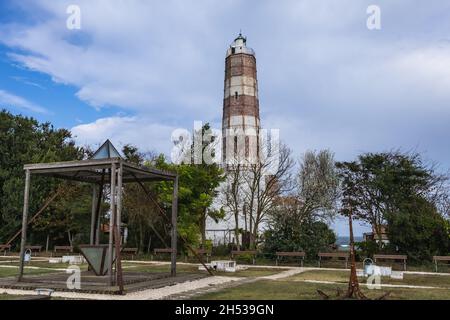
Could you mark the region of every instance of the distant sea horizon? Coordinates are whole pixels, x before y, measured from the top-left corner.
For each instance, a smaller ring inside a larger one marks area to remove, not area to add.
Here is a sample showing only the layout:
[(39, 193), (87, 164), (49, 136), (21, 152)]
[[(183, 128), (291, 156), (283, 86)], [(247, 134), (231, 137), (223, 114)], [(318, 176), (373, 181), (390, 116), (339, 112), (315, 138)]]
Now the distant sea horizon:
[[(348, 236), (337, 236), (336, 239), (336, 244), (339, 246), (345, 245), (349, 245), (350, 241), (350, 237)], [(359, 242), (363, 240), (363, 236), (354, 236), (354, 240), (355, 242)]]

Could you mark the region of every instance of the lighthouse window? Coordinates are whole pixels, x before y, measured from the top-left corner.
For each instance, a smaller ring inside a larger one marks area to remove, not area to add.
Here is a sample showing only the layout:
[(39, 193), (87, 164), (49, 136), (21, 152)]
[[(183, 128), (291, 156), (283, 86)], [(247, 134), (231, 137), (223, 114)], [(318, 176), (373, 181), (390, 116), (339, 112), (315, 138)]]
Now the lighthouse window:
[(236, 90), (235, 95), (235, 99), (238, 99), (238, 92)]
[(231, 50), (233, 55), (234, 53), (235, 55), (235, 48), (232, 48)]

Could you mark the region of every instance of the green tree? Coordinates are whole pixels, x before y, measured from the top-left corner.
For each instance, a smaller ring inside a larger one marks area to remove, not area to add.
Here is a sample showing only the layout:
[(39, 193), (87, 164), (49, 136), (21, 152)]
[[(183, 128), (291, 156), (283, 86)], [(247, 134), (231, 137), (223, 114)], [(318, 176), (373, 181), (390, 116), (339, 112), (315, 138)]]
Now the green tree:
[(436, 207), (427, 200), (421, 197), (415, 197), (402, 203), (397, 210), (388, 213), (386, 217), (387, 223), (387, 231), (389, 235), (390, 242), (395, 248), (394, 249), (405, 254), (410, 258), (417, 261), (430, 260), (433, 255), (447, 255), (450, 249), (449, 233), (444, 218), (437, 212)]
[[(133, 242), (137, 246), (140, 252), (144, 252), (146, 247), (148, 252), (151, 246), (156, 247), (168, 247), (170, 243), (170, 229), (167, 223), (162, 216), (156, 203), (152, 202), (138, 183), (129, 183), (124, 185), (124, 194), (123, 221), (127, 223), (130, 238), (126, 241)], [(155, 156), (151, 153), (142, 153), (137, 147), (128, 144), (123, 147), (122, 152), (126, 161), (139, 165), (145, 165), (154, 166)], [(158, 197), (156, 190), (155, 183), (144, 182), (144, 184), (151, 197), (156, 201)]]
[(59, 243), (65, 245), (69, 244), (72, 246), (82, 243), (88, 243), (89, 239), (91, 203), (92, 186), (82, 183), (66, 183), (61, 186), (63, 190), (61, 194), (49, 207), (33, 224), (33, 230), (41, 232), (48, 237), (47, 239), (54, 243)]
[(316, 220), (309, 218), (305, 218), (301, 211), (296, 209), (300, 207), (293, 199), (287, 199), (287, 203), (271, 213), (271, 218), (268, 230), (265, 233), (264, 251), (272, 254), (278, 251), (305, 251), (309, 257), (315, 257), (319, 251), (327, 251), (331, 245), (335, 243), (336, 237), (334, 233), (325, 222)]
[[(447, 180), (447, 176), (436, 173), (435, 166), (426, 165), (418, 153), (403, 153), (398, 151), (379, 153), (369, 153), (358, 156), (357, 161), (337, 163), (344, 193), (342, 197), (344, 211), (351, 207), (355, 218), (368, 222), (380, 237), (378, 243), (380, 250), (382, 246), (381, 236), (382, 226), (387, 225), (388, 229), (388, 235), (393, 246), (409, 252), (413, 256), (424, 256), (424, 251), (416, 246), (412, 246), (408, 249), (405, 245), (405, 239), (401, 239), (400, 233), (412, 239), (430, 236), (429, 232), (422, 229), (421, 223), (430, 220), (443, 225), (443, 219), (436, 220), (434, 216), (443, 214), (436, 209), (443, 192), (442, 187)], [(412, 235), (407, 224), (397, 223), (410, 216), (409, 224), (418, 234)], [(433, 246), (427, 241), (428, 250), (433, 252)], [(433, 238), (437, 241), (441, 241), (440, 238)]]
[[(84, 153), (82, 148), (77, 148), (71, 138), (71, 133), (65, 129), (56, 129), (49, 123), (40, 123), (34, 119), (12, 114), (3, 109), (0, 113), (0, 243), (8, 240), (16, 231), (20, 229), (23, 203), (24, 175), (23, 165), (29, 163), (36, 163), (82, 159)], [(38, 210), (47, 196), (62, 182), (52, 179), (33, 176), (30, 195), (30, 214)], [(33, 238), (33, 228), (30, 233)]]
[[(188, 151), (190, 155), (190, 162), (179, 164), (168, 164), (163, 156), (159, 157), (156, 162), (157, 167), (171, 171), (176, 171), (179, 176), (179, 232), (193, 244), (201, 244), (204, 248), (206, 244), (206, 222), (208, 217), (216, 221), (223, 219), (224, 215), (223, 209), (214, 207), (214, 201), (218, 194), (218, 188), (220, 183), (224, 181), (224, 175), (222, 170), (217, 163), (211, 163), (202, 158), (200, 162), (197, 158), (199, 153), (196, 151), (193, 143)], [(213, 147), (216, 142), (215, 138), (211, 133), (210, 124), (205, 124), (201, 130), (194, 132), (193, 140), (201, 141), (201, 155), (209, 154), (212, 159), (215, 156)], [(172, 187), (167, 183), (163, 183), (160, 188), (163, 192), (163, 202), (170, 203), (172, 195)]]

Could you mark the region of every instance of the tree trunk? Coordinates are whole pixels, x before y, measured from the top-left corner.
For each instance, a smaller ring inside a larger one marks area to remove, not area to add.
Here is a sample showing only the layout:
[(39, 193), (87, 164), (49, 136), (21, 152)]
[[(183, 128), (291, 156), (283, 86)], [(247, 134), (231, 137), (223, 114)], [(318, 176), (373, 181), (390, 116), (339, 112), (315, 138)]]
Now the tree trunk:
[(246, 205), (244, 203), (243, 208), (244, 224), (244, 229), (246, 233), (248, 231), (247, 216)]
[(253, 226), (253, 230), (251, 231), (250, 238), (250, 249), (255, 251), (256, 247), (258, 236), (259, 221), (255, 221)]
[(249, 236), (250, 234), (249, 245), (250, 249), (252, 249), (253, 245), (252, 235), (254, 231), (253, 230), (254, 226), (253, 225), (252, 213), (250, 211), (249, 216)]
[(378, 243), (377, 243), (379, 251), (381, 251), (383, 245), (382, 238), (381, 229), (381, 225), (379, 223), (375, 223), (374, 225), (374, 229), (377, 237), (374, 237), (374, 239), (378, 238)]
[(69, 243), (72, 248), (73, 246), (73, 238), (72, 238), (70, 230), (67, 231)]
[(46, 243), (46, 251), (48, 254), (49, 244), (49, 235), (47, 232)]
[(239, 233), (239, 214), (238, 210), (235, 210), (234, 214), (235, 220), (235, 238), (237, 250), (240, 251)]
[(144, 234), (143, 225), (141, 222), (139, 225), (139, 246), (138, 251), (143, 253), (144, 251), (144, 246), (145, 248), (144, 241)]
[(147, 251), (148, 255), (151, 251), (150, 252), (151, 248), (152, 237), (150, 233), (149, 238), (147, 249)]
[(205, 208), (202, 215), (200, 223), (201, 235), (201, 245), (202, 249), (205, 249), (206, 245), (206, 220), (207, 216), (206, 212), (206, 208)]
[(356, 261), (355, 256), (354, 241), (352, 221), (352, 213), (350, 208), (349, 217), (349, 222), (350, 244), (350, 251), (351, 269), (349, 282), (348, 286), (347, 297), (348, 298), (367, 299), (363, 293), (360, 290), (359, 284), (356, 271)]

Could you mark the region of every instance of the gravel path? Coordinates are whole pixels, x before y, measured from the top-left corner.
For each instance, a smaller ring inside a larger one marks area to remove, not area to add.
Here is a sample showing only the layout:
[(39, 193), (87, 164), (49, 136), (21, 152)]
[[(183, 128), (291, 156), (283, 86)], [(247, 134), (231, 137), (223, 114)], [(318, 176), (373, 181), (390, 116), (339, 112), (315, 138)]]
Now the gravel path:
[(257, 277), (257, 280), (276, 280), (292, 276), (303, 272), (307, 270), (304, 268), (292, 268), (290, 269), (273, 275)]

